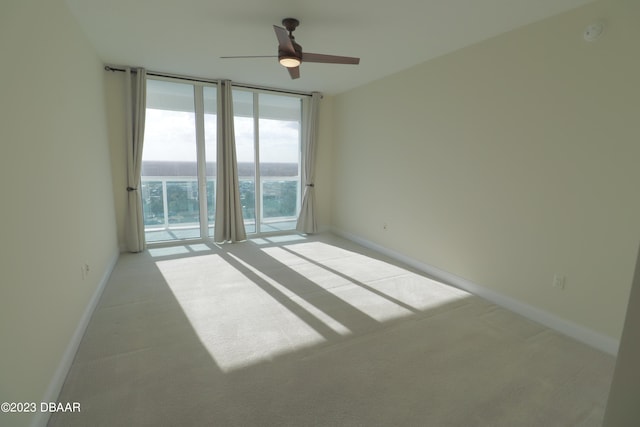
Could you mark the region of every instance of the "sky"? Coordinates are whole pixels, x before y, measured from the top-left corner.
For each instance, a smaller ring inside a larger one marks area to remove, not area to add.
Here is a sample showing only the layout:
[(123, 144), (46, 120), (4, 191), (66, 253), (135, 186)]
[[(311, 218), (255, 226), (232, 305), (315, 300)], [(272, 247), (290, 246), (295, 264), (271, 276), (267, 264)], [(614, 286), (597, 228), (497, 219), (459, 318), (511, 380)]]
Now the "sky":
[[(195, 113), (189, 112), (154, 109), (146, 109), (145, 132), (143, 150), (143, 161), (196, 161)], [(298, 162), (300, 157), (299, 136), (299, 122), (259, 119), (260, 143), (260, 162)], [(236, 154), (238, 162), (253, 162), (255, 157), (254, 152), (254, 138), (253, 119), (249, 117), (235, 117)], [(205, 146), (207, 161), (215, 160), (216, 144), (216, 115), (210, 114), (205, 114)]]

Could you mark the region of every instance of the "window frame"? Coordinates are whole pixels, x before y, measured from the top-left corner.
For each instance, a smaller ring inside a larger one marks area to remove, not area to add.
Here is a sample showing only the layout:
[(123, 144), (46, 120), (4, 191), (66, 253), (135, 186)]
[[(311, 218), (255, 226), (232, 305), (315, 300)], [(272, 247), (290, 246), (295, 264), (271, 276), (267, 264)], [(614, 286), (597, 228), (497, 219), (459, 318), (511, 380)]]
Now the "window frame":
[[(301, 208), (304, 185), (304, 163), (306, 130), (310, 95), (273, 89), (258, 88), (232, 83), (232, 90), (246, 91), (253, 95), (253, 106), (252, 117), (254, 124), (254, 169), (255, 231), (246, 233), (251, 238), (296, 233), (295, 227), (284, 230), (262, 231), (264, 208), (263, 192), (264, 183), (260, 174), (260, 134), (259, 95), (263, 94), (296, 98), (300, 101), (300, 108), (296, 180), (297, 184), (295, 214), (291, 217), (281, 217), (297, 221)], [(170, 76), (154, 75), (148, 76), (147, 80), (163, 81), (191, 85), (194, 92), (194, 110), (195, 118), (197, 183), (200, 221), (199, 228), (200, 237), (194, 238), (178, 238), (170, 240), (147, 241), (147, 246), (167, 246), (186, 243), (203, 242), (213, 242), (213, 232), (208, 232), (215, 228), (215, 199), (213, 204), (214, 208), (213, 216), (214, 220), (210, 222), (209, 215), (207, 183), (209, 178), (206, 171), (206, 163), (204, 87), (215, 88), (217, 100), (219, 98), (220, 82), (216, 80), (200, 80)], [(221, 131), (217, 128), (220, 121), (216, 120), (216, 144), (219, 144), (218, 137)], [(145, 180), (158, 180), (157, 177), (142, 175)], [(149, 228), (156, 228), (144, 225), (145, 237)], [(216, 108), (216, 117), (221, 112)], [(164, 198), (166, 204), (166, 194), (162, 193)], [(214, 176), (214, 184), (218, 177)]]

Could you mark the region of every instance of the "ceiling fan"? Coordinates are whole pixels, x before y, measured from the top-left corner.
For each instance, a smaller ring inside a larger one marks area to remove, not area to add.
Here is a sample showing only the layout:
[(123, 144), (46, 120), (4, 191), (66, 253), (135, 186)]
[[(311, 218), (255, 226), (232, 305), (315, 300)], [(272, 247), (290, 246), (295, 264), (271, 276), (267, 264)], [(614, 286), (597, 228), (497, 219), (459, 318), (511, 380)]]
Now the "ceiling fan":
[(359, 64), (360, 58), (321, 54), (304, 52), (301, 46), (296, 42), (292, 33), (300, 23), (296, 18), (286, 18), (281, 21), (285, 28), (274, 25), (273, 27), (278, 41), (278, 56), (224, 56), (220, 58), (249, 58), (272, 57), (277, 57), (281, 65), (286, 67), (292, 79), (296, 79), (300, 77), (299, 65), (303, 62), (328, 63), (337, 64)]

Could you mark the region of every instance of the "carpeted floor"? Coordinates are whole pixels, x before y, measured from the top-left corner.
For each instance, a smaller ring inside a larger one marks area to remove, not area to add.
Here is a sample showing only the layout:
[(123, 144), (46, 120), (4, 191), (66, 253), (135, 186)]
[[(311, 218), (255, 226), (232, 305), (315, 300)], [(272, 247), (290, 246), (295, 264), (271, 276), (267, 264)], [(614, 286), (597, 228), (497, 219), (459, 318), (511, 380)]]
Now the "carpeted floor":
[(427, 278), (409, 268), (333, 235), (309, 238), (294, 236), (255, 240), (220, 248), (203, 244), (151, 249), (142, 254), (123, 254), (119, 260), (85, 334), (58, 401), (81, 403), (81, 413), (53, 414), (49, 426), (530, 426), (600, 426), (614, 365), (614, 358), (466, 293)]

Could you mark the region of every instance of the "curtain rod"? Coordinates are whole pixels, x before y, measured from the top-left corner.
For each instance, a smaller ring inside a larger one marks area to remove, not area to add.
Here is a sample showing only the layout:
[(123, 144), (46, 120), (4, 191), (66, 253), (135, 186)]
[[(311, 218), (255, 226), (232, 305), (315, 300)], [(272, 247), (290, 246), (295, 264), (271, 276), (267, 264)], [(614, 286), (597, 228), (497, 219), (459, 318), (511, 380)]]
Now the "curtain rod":
[[(182, 80), (207, 83), (218, 83), (223, 79), (209, 79), (190, 76), (167, 73), (162, 73), (154, 71), (147, 71), (147, 75), (161, 77), (173, 78)], [(307, 96), (311, 96), (312, 92), (293, 91), (282, 89), (247, 84), (241, 83), (237, 83), (232, 81), (232, 85), (238, 87), (250, 89), (254, 89), (280, 93)], [(121, 66), (117, 66), (105, 65), (104, 68), (106, 71), (119, 72), (123, 72), (126, 70)], [(136, 67), (130, 67), (135, 73)]]

